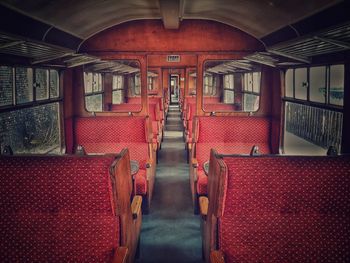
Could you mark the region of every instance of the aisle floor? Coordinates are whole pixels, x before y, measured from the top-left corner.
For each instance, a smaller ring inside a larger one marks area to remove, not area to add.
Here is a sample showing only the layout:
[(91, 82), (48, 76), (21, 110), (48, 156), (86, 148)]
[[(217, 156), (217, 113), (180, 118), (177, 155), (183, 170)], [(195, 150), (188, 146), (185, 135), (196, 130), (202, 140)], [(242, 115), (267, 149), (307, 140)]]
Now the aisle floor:
[(177, 107), (171, 107), (169, 111), (166, 126), (162, 148), (159, 153), (159, 162), (157, 166), (156, 177), (154, 192), (150, 213), (143, 216), (140, 244), (140, 256), (137, 263), (160, 262), (175, 262), (196, 263), (202, 262), (201, 253), (200, 217), (193, 214), (189, 178), (189, 166), (186, 161), (185, 145), (182, 139), (180, 113)]

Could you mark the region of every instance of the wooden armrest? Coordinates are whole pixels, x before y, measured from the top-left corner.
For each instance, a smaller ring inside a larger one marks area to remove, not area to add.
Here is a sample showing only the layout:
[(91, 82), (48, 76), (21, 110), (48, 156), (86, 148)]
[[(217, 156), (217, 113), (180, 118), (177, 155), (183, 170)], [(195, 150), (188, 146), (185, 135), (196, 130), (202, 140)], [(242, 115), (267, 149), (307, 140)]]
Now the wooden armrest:
[(192, 143), (190, 141), (188, 144), (188, 150), (191, 150), (192, 148)]
[(136, 219), (138, 216), (139, 213), (140, 215), (142, 202), (142, 197), (138, 195), (136, 195), (135, 197), (134, 195), (131, 205), (131, 210), (133, 219)]
[(210, 262), (213, 263), (225, 263), (224, 257), (223, 253), (219, 250), (213, 250), (212, 252), (211, 250), (210, 257)]
[(112, 263), (125, 263), (127, 259), (128, 248), (126, 247), (118, 247), (115, 252), (113, 258)]
[(193, 167), (196, 168), (198, 168), (198, 160), (196, 158), (192, 158), (192, 162), (191, 162)]
[(207, 215), (208, 211), (208, 208), (209, 202), (208, 198), (204, 196), (200, 196), (199, 199), (199, 203), (200, 213), (203, 219), (206, 220)]

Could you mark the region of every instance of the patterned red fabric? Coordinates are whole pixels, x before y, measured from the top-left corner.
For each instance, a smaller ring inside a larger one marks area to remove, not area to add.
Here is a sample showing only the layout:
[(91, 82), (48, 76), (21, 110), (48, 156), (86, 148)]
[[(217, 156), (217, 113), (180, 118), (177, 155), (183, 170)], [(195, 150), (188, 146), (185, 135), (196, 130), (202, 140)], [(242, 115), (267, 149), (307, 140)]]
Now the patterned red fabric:
[(145, 117), (138, 117), (120, 116), (116, 117), (104, 116), (100, 116), (98, 117), (76, 118), (75, 121), (75, 134), (76, 138), (75, 145), (83, 145), (87, 143), (106, 143), (135, 142), (146, 142), (145, 125)]
[(203, 163), (209, 160), (210, 156), (210, 151), (212, 148), (216, 150), (217, 150), (218, 153), (223, 154), (250, 154), (250, 152), (253, 146), (256, 145), (259, 147), (259, 152), (262, 154), (269, 154), (270, 152), (270, 148), (268, 144), (266, 143), (241, 143), (237, 142), (233, 143), (213, 142), (211, 143), (197, 143), (196, 146), (196, 157), (198, 161), (199, 166), (202, 167)]
[(141, 104), (141, 97), (128, 97), (127, 99), (127, 103), (134, 104)]
[(122, 103), (124, 104), (112, 104), (110, 109), (111, 111), (120, 112), (137, 112), (141, 111), (142, 107), (142, 105), (140, 104), (126, 103)]
[(141, 168), (135, 176), (134, 179), (134, 193), (137, 195), (145, 195), (147, 192), (147, 181), (146, 170), (142, 169)]
[(80, 144), (85, 147), (84, 148), (86, 152), (86, 153), (90, 154), (97, 153), (119, 153), (123, 148), (127, 148), (129, 149), (130, 159), (133, 160), (137, 160), (139, 163), (140, 168), (144, 168), (145, 170), (148, 157), (148, 144), (146, 143), (130, 143), (124, 142), (122, 143), (113, 144), (111, 143), (88, 143)]
[(254, 144), (263, 143), (270, 143), (270, 122), (268, 119), (259, 117), (252, 117), (230, 116), (202, 116), (198, 118), (199, 124), (199, 133), (198, 142), (231, 142), (250, 143)]
[(65, 156), (53, 157), (34, 157), (23, 156), (19, 157), (0, 157), (0, 225), (0, 262), (22, 262), (26, 261), (35, 262), (104, 262), (111, 258), (113, 251), (119, 244), (119, 220), (115, 213), (112, 200), (109, 168), (115, 157), (69, 157)]
[(202, 98), (204, 99), (204, 104), (215, 104), (220, 103), (220, 97), (206, 97)]
[(213, 112), (217, 112), (224, 111), (222, 112), (229, 111), (234, 111), (236, 110), (236, 106), (232, 104), (218, 103), (215, 104), (211, 103), (206, 103), (206, 101), (203, 107), (204, 107), (205, 111)]
[(350, 157), (283, 157), (231, 157), (223, 158), (228, 168), (228, 174), (225, 207), (222, 216), (219, 220), (219, 248), (224, 252), (226, 262), (349, 262), (349, 236), (350, 190)]
[[(145, 135), (145, 117), (98, 117), (96, 118), (80, 118), (76, 120), (76, 143), (83, 146), (86, 152), (90, 154), (93, 153), (119, 153), (124, 148), (129, 148), (130, 158), (139, 162), (140, 172), (142, 174), (141, 170), (146, 169), (146, 165), (149, 155), (148, 143), (146, 142)], [(137, 189), (136, 194), (146, 194), (147, 190), (147, 181), (142, 178), (134, 181), (134, 188)], [(99, 130), (95, 128), (99, 126)]]

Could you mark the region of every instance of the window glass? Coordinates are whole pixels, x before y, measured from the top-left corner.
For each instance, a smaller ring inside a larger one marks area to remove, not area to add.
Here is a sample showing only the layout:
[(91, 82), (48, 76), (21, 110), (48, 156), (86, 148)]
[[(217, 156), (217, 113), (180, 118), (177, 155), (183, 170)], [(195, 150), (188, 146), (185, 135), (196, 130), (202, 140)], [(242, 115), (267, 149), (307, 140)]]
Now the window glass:
[(306, 100), (307, 98), (307, 90), (308, 86), (307, 77), (307, 68), (299, 68), (295, 69), (295, 98), (297, 99)]
[(289, 102), (285, 102), (285, 118), (284, 141), (284, 150), (286, 154), (309, 155), (325, 155), (328, 147), (333, 146), (340, 152), (342, 137), (343, 113), (334, 111), (297, 103)]
[(0, 114), (0, 126), (1, 152), (3, 149), (4, 145), (9, 145), (15, 154), (28, 153), (38, 153), (42, 154), (47, 153), (61, 153), (60, 123), (59, 108), (59, 103), (51, 103), (49, 104), (6, 112)]
[(244, 89), (242, 90), (247, 91), (251, 91), (252, 93), (253, 89), (253, 77), (252, 73), (245, 73), (244, 76)]
[(13, 104), (13, 71), (12, 67), (4, 66), (0, 66), (0, 107), (3, 106), (9, 106)]
[(321, 66), (319, 67), (311, 67), (310, 70), (310, 100), (316, 102), (325, 103), (326, 93), (326, 68), (325, 66)]
[(334, 66), (330, 66), (330, 77), (329, 98), (329, 103), (332, 104), (336, 105), (343, 106), (344, 90), (344, 65), (332, 65)]
[(115, 104), (119, 104), (123, 103), (123, 91), (121, 90), (115, 90), (117, 91), (113, 91), (112, 96), (112, 103)]
[(253, 92), (256, 93), (260, 93), (260, 89), (261, 77), (261, 72), (254, 72), (252, 78), (253, 76)]
[(229, 75), (225, 75), (224, 78), (224, 89), (228, 89), (233, 90), (234, 88), (234, 75), (232, 74), (227, 74)]
[(92, 87), (93, 79), (93, 75), (90, 71), (89, 73), (84, 72), (84, 86), (85, 92), (86, 94), (94, 92), (93, 91)]
[(254, 94), (245, 93), (244, 96), (244, 109), (245, 111), (249, 111), (254, 112), (252, 111), (257, 111), (259, 107), (259, 96), (253, 95)]
[(224, 75), (224, 103), (231, 104), (235, 103), (234, 102), (234, 75), (232, 74), (226, 74), (228, 75)]
[(103, 102), (103, 98), (102, 94), (99, 94), (95, 95), (90, 95), (85, 97), (85, 100), (86, 110), (92, 112), (101, 112), (103, 107), (102, 108)]
[(16, 99), (16, 103), (18, 104), (32, 102), (33, 100), (33, 70), (30, 68), (20, 67), (16, 67), (15, 72), (15, 79)]
[(57, 70), (50, 70), (50, 98), (58, 98), (59, 96), (59, 74)]
[(99, 73), (93, 73), (92, 76), (92, 92), (98, 92), (102, 91), (102, 75)]
[(140, 95), (141, 93), (141, 79), (140, 74), (136, 74), (135, 77), (134, 86), (135, 84), (134, 89), (135, 96), (136, 95)]
[(148, 77), (148, 90), (152, 90), (153, 88), (153, 78), (152, 77)]
[(36, 96), (36, 100), (43, 100), (48, 99), (49, 96), (48, 91), (48, 85), (49, 79), (48, 70), (44, 69), (35, 69), (35, 86)]
[(293, 87), (294, 83), (293, 78), (293, 69), (289, 69), (286, 71), (285, 78), (285, 96), (288, 97), (293, 97)]
[(235, 103), (234, 102), (234, 91), (232, 90), (224, 90), (224, 103), (231, 104)]
[(244, 60), (214, 60), (208, 61), (204, 64), (204, 76), (210, 76), (203, 79), (203, 95), (215, 95), (212, 99), (203, 98), (203, 107), (204, 111), (213, 112), (240, 112), (245, 111), (249, 112), (258, 110), (260, 101), (261, 71), (261, 67)]

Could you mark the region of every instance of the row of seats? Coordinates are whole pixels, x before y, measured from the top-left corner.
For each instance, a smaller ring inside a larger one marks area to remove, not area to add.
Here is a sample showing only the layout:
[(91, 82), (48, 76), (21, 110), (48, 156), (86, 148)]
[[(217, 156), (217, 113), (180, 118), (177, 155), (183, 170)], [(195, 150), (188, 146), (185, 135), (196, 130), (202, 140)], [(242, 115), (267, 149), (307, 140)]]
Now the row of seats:
[[(166, 111), (167, 106), (162, 97), (154, 95), (148, 97), (148, 115), (152, 123), (152, 131), (153, 135), (152, 138), (157, 157), (158, 156), (158, 152), (161, 148), (161, 143), (163, 139), (165, 121)], [(119, 112), (137, 112), (141, 110), (141, 97), (128, 97), (126, 100), (127, 103), (117, 104), (112, 104), (108, 107), (110, 111)]]
[(132, 184), (130, 172), (130, 159), (128, 149), (123, 149), (118, 155), (88, 156), (67, 155), (63, 156), (0, 156), (0, 225), (0, 262), (129, 262), (133, 262), (136, 254), (140, 232), (142, 216), (141, 209), (142, 198), (136, 195), (132, 196)]
[(350, 257), (349, 243), (350, 237), (349, 231), (350, 197), (350, 156), (280, 156), (268, 155), (252, 156), (226, 155), (211, 149), (208, 181), (208, 197), (200, 197), (200, 211), (203, 219), (202, 228), (203, 252), (206, 262), (348, 262)]
[(190, 166), (190, 180), (195, 212), (198, 212), (198, 197), (207, 195), (207, 175), (203, 166), (209, 160), (211, 148), (217, 149), (219, 152), (227, 154), (249, 154), (253, 146), (259, 148), (259, 153), (266, 154), (272, 153), (271, 146), (271, 121), (267, 118), (263, 117), (243, 116), (196, 116), (193, 122), (193, 131), (191, 141), (192, 146), (190, 147), (191, 151)]
[(155, 153), (153, 149), (153, 145), (150, 133), (150, 128), (151, 124), (148, 117), (124, 116), (100, 116), (96, 117), (79, 117), (74, 120), (74, 140), (75, 146), (83, 147), (86, 154), (95, 154), (118, 153), (124, 148), (128, 148), (130, 153), (130, 158), (138, 162), (139, 166), (137, 173), (133, 175), (134, 187), (134, 193), (143, 197), (143, 211), (147, 213), (151, 203), (156, 170)]

